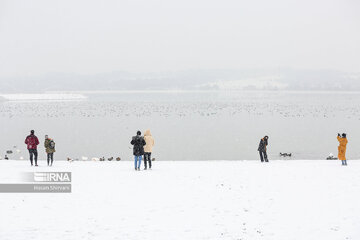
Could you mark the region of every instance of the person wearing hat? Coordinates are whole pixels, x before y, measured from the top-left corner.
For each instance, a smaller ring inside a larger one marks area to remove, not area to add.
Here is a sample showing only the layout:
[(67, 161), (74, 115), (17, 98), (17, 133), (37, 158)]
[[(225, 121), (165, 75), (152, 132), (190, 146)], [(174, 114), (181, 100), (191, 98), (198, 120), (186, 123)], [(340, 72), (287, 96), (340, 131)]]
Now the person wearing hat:
[(142, 157), (143, 154), (144, 156), (144, 145), (146, 145), (146, 143), (144, 139), (141, 135), (141, 131), (137, 131), (137, 135), (132, 137), (132, 139), (131, 143), (133, 146), (133, 152), (135, 163), (135, 170), (141, 171), (140, 170), (141, 163)]
[(268, 140), (268, 136), (265, 136), (265, 137), (261, 139), (259, 145), (258, 149), (260, 156), (261, 163), (262, 162), (268, 162), (267, 150)]
[(347, 165), (346, 157), (345, 156), (346, 152), (346, 148), (348, 141), (345, 133), (344, 133), (340, 136), (339, 132), (338, 134), (337, 139), (339, 141), (338, 152), (338, 159), (342, 161), (342, 165), (345, 166)]
[(30, 135), (27, 136), (25, 140), (25, 144), (27, 145), (27, 148), (29, 152), (30, 158), (31, 166), (33, 166), (33, 157), (35, 161), (35, 166), (38, 166), (37, 161), (38, 154), (37, 150), (37, 146), (39, 143), (39, 141), (37, 137), (35, 136), (34, 131), (35, 130), (31, 130)]

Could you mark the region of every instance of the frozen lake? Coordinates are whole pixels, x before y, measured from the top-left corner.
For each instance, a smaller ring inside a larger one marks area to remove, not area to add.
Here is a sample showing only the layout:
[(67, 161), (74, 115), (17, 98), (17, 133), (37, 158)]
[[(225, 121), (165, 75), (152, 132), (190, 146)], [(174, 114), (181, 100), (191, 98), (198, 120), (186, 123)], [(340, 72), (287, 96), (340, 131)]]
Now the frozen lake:
[(2, 127), (0, 131), (0, 149), (2, 157), (5, 151), (17, 146), (21, 153), (12, 154), (11, 158), (18, 159), (22, 156), (28, 158), (24, 140), (30, 130), (34, 129), (41, 142), (40, 148), (40, 158), (44, 159), (43, 137), (46, 133), (55, 140), (57, 150), (55, 159), (76, 158), (83, 156), (92, 157), (120, 157), (125, 160), (132, 159), (132, 150), (129, 142), (138, 129), (143, 132), (147, 128), (151, 129), (155, 140), (154, 157), (160, 160), (209, 160), (222, 159), (226, 160), (249, 159), (258, 159), (257, 147), (261, 137), (269, 134), (269, 159), (279, 159), (279, 152), (291, 152), (295, 156), (291, 159), (325, 159), (330, 152), (337, 154), (337, 133), (347, 132), (349, 141), (347, 155), (348, 159), (358, 159), (360, 155), (360, 135), (359, 131), (360, 115), (360, 93), (292, 92), (76, 92), (86, 97), (74, 100), (33, 98), (29, 100), (21, 96), (15, 101), (0, 101), (0, 120)]

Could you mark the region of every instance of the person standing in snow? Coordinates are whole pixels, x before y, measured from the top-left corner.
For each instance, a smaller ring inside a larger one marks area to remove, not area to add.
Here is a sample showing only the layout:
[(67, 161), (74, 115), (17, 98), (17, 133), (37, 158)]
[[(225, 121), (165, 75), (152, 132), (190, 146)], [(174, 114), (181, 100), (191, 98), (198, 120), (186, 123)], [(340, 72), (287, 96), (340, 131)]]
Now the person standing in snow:
[(337, 140), (339, 141), (338, 152), (338, 159), (342, 161), (342, 165), (345, 166), (347, 166), (347, 163), (345, 155), (346, 153), (346, 148), (348, 141), (345, 133), (343, 133), (341, 137), (339, 133), (338, 132)]
[(48, 166), (52, 166), (53, 162), (53, 157), (55, 150), (55, 143), (52, 138), (51, 140), (48, 136), (49, 135), (45, 135), (45, 140), (44, 145), (47, 155), (47, 164)]
[(133, 152), (135, 163), (135, 170), (141, 171), (140, 170), (141, 163), (142, 157), (143, 154), (144, 156), (144, 146), (146, 143), (144, 139), (141, 135), (141, 131), (137, 131), (137, 135), (133, 137), (132, 138), (131, 144), (133, 145)]
[(149, 168), (150, 170), (152, 165), (151, 158), (152, 148), (154, 145), (154, 139), (151, 134), (150, 130), (149, 129), (145, 131), (144, 138), (146, 144), (144, 148), (144, 166), (145, 166), (144, 170), (147, 170), (147, 161), (149, 164)]
[(262, 162), (268, 162), (267, 150), (268, 140), (268, 136), (265, 136), (265, 137), (261, 139), (259, 145), (258, 149), (260, 156), (261, 163)]
[(33, 157), (35, 161), (35, 166), (38, 166), (37, 161), (38, 154), (37, 150), (37, 146), (39, 143), (39, 141), (37, 137), (35, 136), (34, 131), (35, 130), (31, 130), (31, 131), (30, 135), (26, 137), (25, 142), (25, 143), (27, 146), (28, 151), (29, 151), (31, 166), (33, 166)]

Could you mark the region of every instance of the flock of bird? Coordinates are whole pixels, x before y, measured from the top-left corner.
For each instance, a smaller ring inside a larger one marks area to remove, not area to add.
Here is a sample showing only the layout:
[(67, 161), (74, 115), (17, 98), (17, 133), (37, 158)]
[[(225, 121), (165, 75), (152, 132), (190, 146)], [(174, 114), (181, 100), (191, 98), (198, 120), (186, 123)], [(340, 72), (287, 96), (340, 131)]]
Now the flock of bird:
[[(67, 160), (68, 162), (79, 161), (90, 161), (88, 160), (95, 161), (117, 161), (121, 161), (121, 158), (119, 157), (113, 158), (115, 157), (104, 158), (106, 157), (93, 157), (90, 159), (89, 157), (83, 156), (80, 158), (72, 158), (68, 157)], [(9, 160), (9, 156), (14, 156), (14, 157), (11, 158), (15, 160), (15, 155), (19, 155), (21, 152), (21, 151), (17, 146), (13, 146), (13, 149), (9, 150), (6, 150), (5, 154), (4, 159), (5, 160)], [(21, 156), (17, 158), (20, 160), (24, 160), (24, 158), (25, 157)], [(3, 159), (0, 155), (0, 160), (3, 160)], [(152, 161), (155, 161), (155, 158), (153, 158)]]
[(75, 102), (43, 102), (36, 104), (23, 102), (19, 103), (9, 102), (0, 105), (0, 117), (10, 118), (17, 117), (43, 117), (50, 118), (73, 117), (84, 117), (88, 118), (95, 117), (109, 117), (116, 118), (134, 116), (132, 117), (154, 116), (169, 117), (174, 116), (179, 117), (196, 116), (207, 117), (223, 115), (230, 115), (247, 114), (259, 116), (267, 115), (271, 116), (278, 115), (287, 118), (312, 117), (328, 118), (335, 117), (339, 114), (348, 118), (360, 119), (360, 106), (356, 106), (349, 104), (332, 104), (320, 102), (279, 101), (273, 100), (271, 102), (247, 99), (243, 101), (232, 101), (228, 102), (220, 101), (176, 102), (137, 102), (91, 102), (87, 101)]
[[(82, 156), (80, 159), (78, 158), (73, 159), (73, 158), (68, 157), (67, 160), (69, 162), (78, 161), (82, 160), (80, 161), (89, 161), (89, 158), (85, 156)], [(95, 157), (94, 157), (90, 159), (92, 160), (90, 161), (104, 161), (106, 160), (105, 157), (99, 157), (101, 158)], [(106, 159), (109, 161), (113, 161), (114, 160), (114, 157), (111, 157)], [(120, 161), (121, 159), (122, 158), (119, 157), (115, 158), (116, 161)]]
[[(83, 155), (80, 159), (78, 158), (73, 159), (73, 158), (68, 157), (67, 160), (69, 162), (78, 161), (82, 160), (80, 161), (89, 161), (89, 159), (88, 157), (84, 156)], [(92, 161), (106, 161), (106, 158), (104, 157), (96, 158), (98, 157), (94, 157), (90, 159)], [(114, 160), (114, 157), (109, 157), (111, 158), (107, 158), (107, 161), (114, 161), (112, 160), (120, 161), (121, 159), (120, 157), (116, 157)], [(155, 161), (155, 158), (152, 158), (151, 161)]]
[[(11, 156), (12, 159), (15, 159), (17, 157), (14, 155), (18, 155), (22, 152), (21, 151), (17, 146), (13, 146), (13, 149), (9, 150), (6, 150), (4, 160), (9, 160), (9, 156)], [(110, 157), (106, 159), (105, 157), (99, 157), (101, 158), (95, 157), (91, 158), (92, 161), (103, 161), (107, 160), (110, 161), (117, 160), (115, 161), (120, 161), (121, 159), (120, 157), (116, 157), (114, 160), (114, 157)], [(69, 158), (68, 156), (67, 161), (69, 161), (69, 162), (82, 160), (83, 161), (88, 161), (89, 159), (88, 157), (84, 156), (83, 155), (80, 159), (78, 158)], [(24, 160), (24, 157), (22, 156), (18, 157), (19, 160)], [(0, 155), (0, 160), (2, 160), (3, 159)]]
[[(9, 156), (16, 155), (20, 155), (21, 151), (21, 150), (16, 147), (18, 146), (13, 146), (13, 149), (9, 150), (6, 150), (4, 158), (4, 160), (9, 160)], [(24, 157), (22, 156), (18, 156), (19, 160), (24, 160)], [(2, 158), (0, 155), (0, 160), (2, 160)]]

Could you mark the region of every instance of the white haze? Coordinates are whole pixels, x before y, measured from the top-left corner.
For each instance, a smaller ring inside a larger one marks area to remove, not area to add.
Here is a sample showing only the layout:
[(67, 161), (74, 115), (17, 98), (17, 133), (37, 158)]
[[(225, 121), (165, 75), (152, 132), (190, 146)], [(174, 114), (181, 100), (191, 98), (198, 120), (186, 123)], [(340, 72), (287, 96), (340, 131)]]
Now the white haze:
[(186, 0), (178, 1), (143, 0), (119, 1), (112, 0), (104, 1), (56, 1), (38, 0), (26, 1), (14, 0), (10, 1), (0, 0), (0, 80), (22, 76), (38, 76), (51, 72), (85, 74), (93, 74), (116, 71), (149, 72), (176, 71), (190, 69), (237, 69), (252, 68), (261, 69), (287, 67), (302, 69), (328, 69), (349, 72), (359, 72), (360, 66), (358, 59), (360, 55), (360, 27), (359, 2), (354, 0), (345, 0), (293, 1), (289, 0), (261, 1), (243, 1), (235, 0), (213, 1), (209, 0), (203, 1)]

